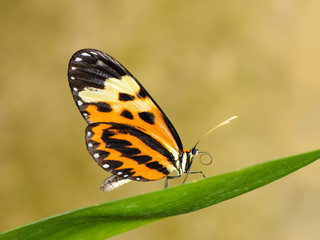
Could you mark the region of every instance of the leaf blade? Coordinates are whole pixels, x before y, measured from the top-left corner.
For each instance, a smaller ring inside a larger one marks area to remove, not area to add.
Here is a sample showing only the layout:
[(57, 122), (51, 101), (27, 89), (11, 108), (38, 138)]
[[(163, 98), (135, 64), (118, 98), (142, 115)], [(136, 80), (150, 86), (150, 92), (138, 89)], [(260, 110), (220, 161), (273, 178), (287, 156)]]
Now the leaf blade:
[(11, 230), (0, 235), (0, 240), (15, 239), (33, 240), (40, 239), (104, 239), (162, 219), (168, 217), (187, 213), (201, 209), (251, 191), (283, 177), (315, 161), (320, 158), (320, 150), (315, 151), (258, 164), (250, 167), (216, 176), (195, 182), (155, 192), (101, 204), (76, 210), (51, 217)]

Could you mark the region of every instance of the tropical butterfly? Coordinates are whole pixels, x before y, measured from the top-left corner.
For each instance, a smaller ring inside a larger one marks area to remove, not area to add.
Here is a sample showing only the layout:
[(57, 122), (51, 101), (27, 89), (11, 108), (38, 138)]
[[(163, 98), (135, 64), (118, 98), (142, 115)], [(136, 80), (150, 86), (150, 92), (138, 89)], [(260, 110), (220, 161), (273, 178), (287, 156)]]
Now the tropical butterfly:
[[(82, 115), (89, 124), (86, 129), (86, 144), (89, 152), (97, 163), (105, 170), (113, 174), (101, 184), (101, 190), (110, 191), (130, 181), (149, 181), (158, 180), (166, 177), (165, 187), (168, 179), (180, 177), (184, 173), (191, 173), (190, 169), (193, 159), (198, 153), (196, 146), (191, 149), (184, 149), (178, 134), (171, 122), (145, 89), (131, 73), (115, 59), (103, 52), (93, 49), (84, 49), (75, 53), (70, 59), (68, 73), (69, 84), (75, 101)], [(167, 176), (174, 170), (178, 172), (176, 176)]]

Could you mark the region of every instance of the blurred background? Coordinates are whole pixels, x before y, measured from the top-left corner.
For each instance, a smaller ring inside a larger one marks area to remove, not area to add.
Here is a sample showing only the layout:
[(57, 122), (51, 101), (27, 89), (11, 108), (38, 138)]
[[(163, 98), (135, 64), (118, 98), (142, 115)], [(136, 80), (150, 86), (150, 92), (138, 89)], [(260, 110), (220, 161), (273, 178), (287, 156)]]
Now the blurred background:
[[(100, 192), (99, 185), (109, 174), (99, 167), (86, 151), (84, 136), (86, 124), (77, 109), (70, 92), (67, 80), (67, 65), (72, 54), (82, 48), (95, 48), (106, 52), (117, 59), (134, 74), (163, 109), (178, 131), (185, 147), (192, 147), (201, 136), (214, 125), (233, 115), (239, 115), (238, 119), (207, 137), (199, 146), (200, 150), (211, 152), (214, 158), (214, 165), (203, 166), (196, 160), (192, 170), (201, 170), (209, 177), (269, 160), (318, 149), (320, 144), (320, 100), (320, 34), (319, 23), (320, 1), (265, 0), (259, 1), (166, 0), (118, 1), (105, 0), (83, 1), (41, 1), (37, 0), (23, 1), (14, 0), (0, 2), (0, 51), (0, 126), (1, 130), (0, 147), (0, 232), (55, 214), (82, 207), (148, 192), (163, 189), (163, 181), (144, 183), (131, 183), (109, 193)], [(258, 190), (194, 213), (170, 218), (118, 236), (114, 239), (188, 239), (279, 239), (284, 240), (319, 239), (320, 215), (320, 185), (319, 176), (320, 166), (317, 162), (284, 178)], [(171, 186), (182, 182), (178, 180), (170, 182)], [(192, 181), (202, 177), (193, 175)]]

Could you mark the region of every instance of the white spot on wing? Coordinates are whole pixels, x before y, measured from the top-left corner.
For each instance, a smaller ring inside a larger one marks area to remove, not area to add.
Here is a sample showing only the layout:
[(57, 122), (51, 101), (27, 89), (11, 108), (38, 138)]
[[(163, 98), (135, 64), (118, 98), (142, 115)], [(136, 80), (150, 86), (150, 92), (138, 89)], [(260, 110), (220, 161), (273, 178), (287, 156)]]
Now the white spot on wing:
[(96, 152), (93, 156), (94, 158), (98, 158), (99, 156), (98, 152), (97, 154)]
[(75, 78), (71, 76), (72, 77), (70, 77), (73, 81)]
[(103, 61), (99, 60), (97, 61), (97, 65), (101, 66), (105, 65)]
[(83, 103), (79, 100), (78, 99), (77, 103), (80, 107)]
[(87, 132), (87, 136), (90, 136), (92, 133), (91, 132)]
[(141, 178), (136, 178), (137, 181), (141, 180), (139, 179)]
[(80, 54), (83, 56), (89, 56), (91, 55), (85, 52), (84, 52)]
[(73, 89), (76, 93), (78, 90), (75, 86)]
[(94, 145), (92, 143), (88, 143), (88, 147), (90, 147), (90, 148)]
[(71, 67), (71, 70), (75, 70), (77, 68), (75, 67)]
[(109, 164), (103, 164), (103, 166), (102, 167), (106, 169), (107, 168), (109, 168)]
[(123, 172), (118, 172), (117, 175), (121, 175), (122, 173)]
[(75, 61), (78, 62), (82, 61), (82, 58), (77, 57), (76, 59), (75, 57)]
[(92, 51), (91, 52), (92, 54), (97, 55), (97, 53)]
[(124, 177), (128, 177), (127, 173), (126, 175), (122, 176)]

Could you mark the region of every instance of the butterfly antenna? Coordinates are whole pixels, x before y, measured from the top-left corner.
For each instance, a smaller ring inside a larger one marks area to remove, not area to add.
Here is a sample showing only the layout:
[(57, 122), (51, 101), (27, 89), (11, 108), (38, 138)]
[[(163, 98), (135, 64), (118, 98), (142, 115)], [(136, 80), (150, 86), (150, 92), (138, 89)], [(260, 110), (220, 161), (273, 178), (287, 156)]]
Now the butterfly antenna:
[(201, 141), (215, 130), (220, 127), (229, 123), (233, 120), (239, 117), (237, 116), (233, 116), (231, 117), (217, 125), (212, 128), (199, 139), (201, 140), (198, 140), (198, 141), (195, 145), (193, 149), (196, 149), (196, 147), (200, 142)]

